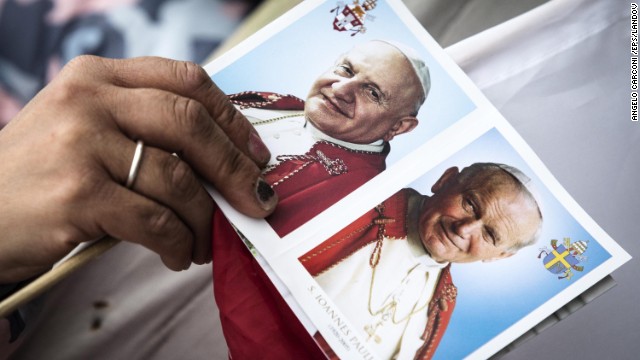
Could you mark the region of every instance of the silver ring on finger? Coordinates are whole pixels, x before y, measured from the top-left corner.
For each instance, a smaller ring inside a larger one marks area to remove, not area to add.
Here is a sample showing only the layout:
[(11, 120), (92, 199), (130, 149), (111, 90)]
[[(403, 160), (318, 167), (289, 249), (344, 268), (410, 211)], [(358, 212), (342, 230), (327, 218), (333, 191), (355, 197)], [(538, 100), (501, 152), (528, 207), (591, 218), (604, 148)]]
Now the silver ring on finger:
[(129, 172), (125, 187), (131, 189), (137, 177), (140, 166), (144, 148), (144, 144), (142, 140), (137, 140), (136, 146)]

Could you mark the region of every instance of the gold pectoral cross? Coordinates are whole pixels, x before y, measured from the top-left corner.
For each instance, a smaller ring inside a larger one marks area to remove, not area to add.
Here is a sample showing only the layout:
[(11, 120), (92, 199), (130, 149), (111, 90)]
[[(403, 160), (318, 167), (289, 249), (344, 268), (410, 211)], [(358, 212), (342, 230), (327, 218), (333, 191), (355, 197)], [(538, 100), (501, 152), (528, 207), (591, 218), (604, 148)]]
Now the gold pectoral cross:
[(367, 342), (373, 338), (375, 342), (379, 344), (382, 340), (380, 336), (376, 334), (378, 328), (382, 326), (391, 318), (393, 313), (395, 313), (397, 304), (394, 299), (390, 303), (384, 306), (378, 311), (374, 314), (371, 315), (381, 315), (380, 319), (373, 325), (365, 325), (364, 330), (368, 335)]
[(375, 334), (377, 330), (377, 328), (381, 326), (383, 324), (381, 320), (374, 325), (366, 325), (364, 328), (365, 332), (369, 335), (368, 336), (366, 340), (367, 341), (371, 340), (373, 338), (375, 342), (379, 344), (382, 340), (379, 336)]

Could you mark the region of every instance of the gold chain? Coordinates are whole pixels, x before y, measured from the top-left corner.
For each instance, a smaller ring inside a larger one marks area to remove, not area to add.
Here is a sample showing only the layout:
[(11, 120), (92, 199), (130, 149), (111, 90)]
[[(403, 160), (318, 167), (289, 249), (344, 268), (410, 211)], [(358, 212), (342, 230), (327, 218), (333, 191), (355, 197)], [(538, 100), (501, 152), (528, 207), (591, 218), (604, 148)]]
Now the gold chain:
[[(417, 305), (417, 299), (411, 312), (400, 320), (396, 320), (397, 303), (395, 299), (392, 299), (390, 303), (382, 306), (380, 309), (374, 312), (372, 309), (371, 301), (372, 299), (373, 285), (375, 280), (376, 267), (373, 267), (370, 285), (368, 303), (368, 310), (371, 316), (376, 316), (391, 309), (392, 313), (391, 319), (394, 324), (399, 324), (403, 322), (409, 318), (413, 315), (423, 310), (428, 306), (429, 302), (428, 301), (418, 309), (414, 309)], [(423, 291), (426, 286), (428, 282), (429, 277), (429, 273), (427, 272), (424, 286)], [(415, 269), (418, 265), (416, 265), (407, 272), (407, 276)]]
[(270, 123), (278, 121), (283, 119), (296, 117), (303, 116), (304, 116), (304, 113), (298, 113), (294, 114), (290, 114), (277, 117), (269, 119), (258, 121), (251, 124), (255, 126), (257, 125), (261, 125)]

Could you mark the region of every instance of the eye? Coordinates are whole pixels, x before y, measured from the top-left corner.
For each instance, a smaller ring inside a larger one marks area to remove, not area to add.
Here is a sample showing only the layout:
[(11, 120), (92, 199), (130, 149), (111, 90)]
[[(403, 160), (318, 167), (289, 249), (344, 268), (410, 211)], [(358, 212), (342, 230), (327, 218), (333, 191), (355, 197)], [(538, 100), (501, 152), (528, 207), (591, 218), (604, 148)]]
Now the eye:
[(366, 90), (369, 96), (374, 102), (379, 103), (381, 102), (381, 96), (379, 91), (374, 87), (368, 87), (367, 90)]
[(489, 227), (484, 227), (483, 232), (483, 237), (490, 243), (494, 246), (496, 246), (496, 237), (492, 229), (488, 228)]
[(463, 200), (463, 207), (466, 211), (471, 213), (475, 215), (477, 214), (477, 210), (476, 206), (473, 201), (470, 197), (464, 197)]
[(353, 72), (351, 68), (346, 64), (341, 64), (337, 66), (336, 65), (335, 73), (339, 75), (349, 77), (353, 76)]

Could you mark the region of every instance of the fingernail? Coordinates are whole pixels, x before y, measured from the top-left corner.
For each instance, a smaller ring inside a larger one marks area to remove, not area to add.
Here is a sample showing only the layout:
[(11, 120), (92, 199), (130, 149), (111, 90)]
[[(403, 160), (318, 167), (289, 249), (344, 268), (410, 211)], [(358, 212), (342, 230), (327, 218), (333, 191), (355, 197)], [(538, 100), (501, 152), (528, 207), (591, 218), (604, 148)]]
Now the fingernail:
[(188, 259), (188, 260), (183, 267), (183, 270), (187, 270), (191, 267), (192, 263), (191, 259)]
[(254, 159), (255, 160), (265, 165), (269, 160), (271, 156), (270, 152), (256, 131), (251, 131), (249, 138), (248, 147), (249, 151)]
[(264, 210), (270, 211), (274, 208), (277, 202), (277, 197), (275, 192), (271, 186), (267, 182), (262, 179), (259, 179), (256, 186), (256, 195)]

